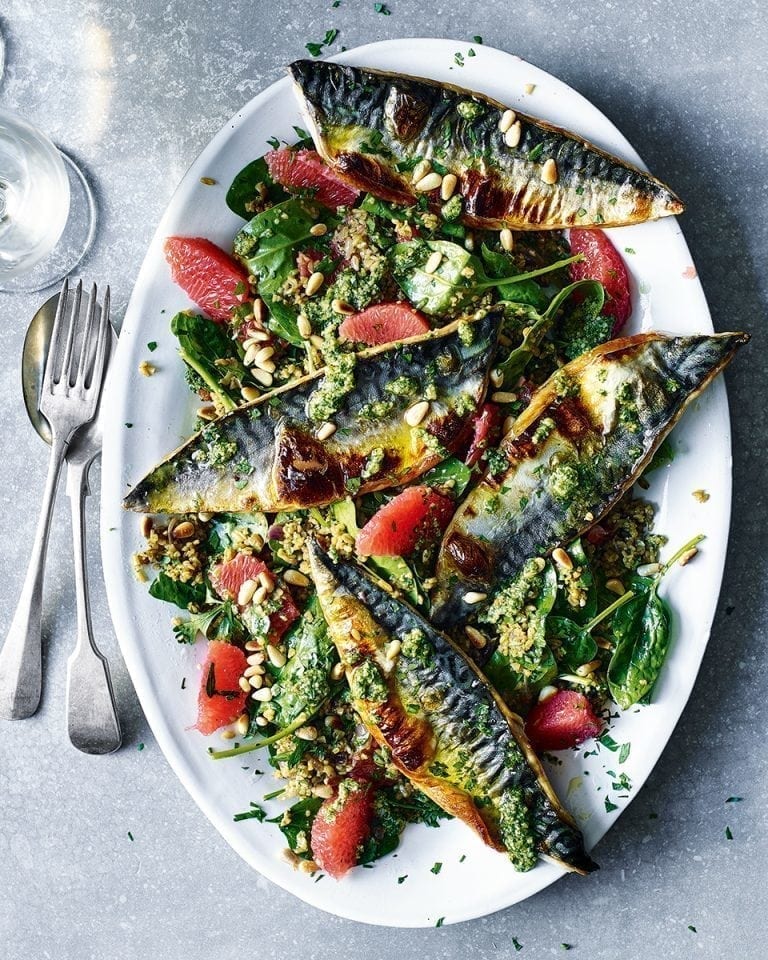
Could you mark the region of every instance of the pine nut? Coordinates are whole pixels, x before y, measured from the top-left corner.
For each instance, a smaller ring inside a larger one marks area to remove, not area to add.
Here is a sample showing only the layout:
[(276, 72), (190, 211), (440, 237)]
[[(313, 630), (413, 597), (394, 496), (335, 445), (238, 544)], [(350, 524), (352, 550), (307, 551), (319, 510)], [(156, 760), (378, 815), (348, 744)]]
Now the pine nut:
[(499, 128), (500, 132), (505, 134), (510, 128), (515, 121), (516, 117), (515, 111), (511, 109), (505, 109), (501, 115), (499, 122)]
[(258, 727), (262, 728), (267, 726), (269, 721), (263, 716), (260, 715), (256, 717), (255, 722)]
[(643, 577), (649, 577), (658, 573), (661, 568), (659, 563), (650, 563), (638, 566), (637, 571), (638, 576)]
[(428, 160), (420, 160), (413, 169), (412, 178), (412, 183), (415, 185), (424, 177), (431, 172), (431, 162)]
[(571, 558), (567, 552), (562, 548), (559, 547), (553, 550), (552, 557), (556, 564), (564, 569), (569, 570), (573, 568), (573, 563)]
[(266, 371), (258, 368), (254, 368), (250, 372), (254, 380), (266, 387), (271, 387), (273, 383), (273, 378), (272, 373)]
[(252, 693), (251, 698), (256, 701), (264, 703), (270, 701), (273, 695), (270, 687), (262, 687), (257, 689)]
[(247, 734), (250, 726), (250, 718), (247, 713), (243, 713), (236, 719), (235, 725), (238, 735), (244, 736)]
[(284, 666), (286, 662), (286, 655), (278, 648), (268, 643), (266, 649), (268, 657), (273, 666), (280, 668)]
[(504, 376), (502, 371), (497, 368), (493, 368), (490, 373), (490, 380), (494, 387), (499, 387), (503, 384)]
[(333, 795), (333, 788), (327, 784), (323, 784), (312, 787), (311, 793), (315, 796), (324, 799), (330, 799)]
[(514, 403), (517, 399), (517, 395), (515, 393), (503, 391), (497, 391), (492, 394), (490, 399), (495, 403), (502, 404)]
[(248, 367), (252, 366), (256, 355), (259, 349), (257, 342), (252, 342), (250, 346), (248, 346), (245, 352), (243, 361), (244, 365)]
[(536, 84), (532, 83), (528, 83), (524, 85), (524, 93), (531, 96), (535, 90)]
[(522, 129), (520, 121), (515, 121), (505, 133), (505, 145), (510, 148), (515, 148), (519, 145), (522, 134)]
[(210, 404), (205, 404), (198, 409), (197, 414), (199, 418), (208, 421), (214, 421), (217, 417), (217, 413), (214, 405)]
[(296, 730), (295, 735), (298, 739), (306, 741), (315, 741), (318, 737), (318, 732), (315, 726), (303, 726)]
[(554, 185), (558, 179), (558, 171), (556, 163), (553, 158), (549, 158), (544, 162), (541, 172), (541, 178), (543, 182), (550, 185)]
[(442, 176), (436, 172), (432, 172), (423, 177), (414, 185), (417, 192), (428, 192), (440, 188), (442, 184)]
[(340, 680), (345, 674), (345, 667), (343, 663), (339, 662), (334, 665), (330, 671), (330, 675), (332, 680)]
[(434, 251), (427, 260), (424, 267), (424, 272), (428, 274), (432, 274), (436, 271), (440, 264), (442, 259), (442, 253), (439, 251)]
[(465, 603), (472, 605), (480, 603), (487, 599), (487, 593), (476, 591), (469, 591), (463, 595)]
[(323, 423), (316, 433), (316, 438), (321, 441), (323, 441), (331, 437), (336, 431), (337, 427), (333, 422), (329, 421)]
[(350, 315), (356, 313), (355, 308), (345, 301), (336, 298), (332, 300), (332, 310), (337, 313), (343, 315)]
[(270, 333), (264, 330), (256, 330), (252, 335), (251, 339), (256, 342), (264, 342), (269, 341), (271, 337)]
[(259, 583), (267, 592), (271, 592), (274, 590), (276, 583), (275, 579), (271, 573), (265, 570), (258, 574), (258, 579)]
[(253, 598), (253, 603), (259, 606), (262, 605), (268, 596), (268, 592), (263, 586), (259, 586), (256, 591)]
[(626, 592), (623, 584), (618, 578), (610, 578), (605, 585), (607, 590), (617, 595), (621, 596)]
[(310, 579), (302, 573), (297, 570), (289, 569), (283, 573), (283, 579), (290, 585), (305, 588), (310, 585)]
[(303, 314), (299, 314), (297, 321), (297, 328), (300, 335), (303, 339), (308, 339), (312, 333), (312, 328), (309, 319)]
[(514, 246), (514, 237), (512, 232), (509, 228), (505, 228), (500, 231), (500, 242), (503, 249), (509, 252), (513, 250)]
[(226, 740), (230, 740), (234, 739), (236, 735), (233, 730), (228, 729), (221, 732), (221, 739)]
[(273, 357), (275, 350), (273, 346), (267, 346), (259, 349), (254, 358), (254, 363), (258, 366), (262, 366), (263, 363)]
[(487, 638), (477, 629), (471, 626), (465, 626), (465, 634), (476, 649), (483, 649), (487, 644)]
[(323, 272), (316, 271), (311, 274), (306, 283), (305, 288), (305, 292), (308, 297), (310, 297), (317, 293), (323, 285), (325, 278)]
[(184, 521), (175, 525), (172, 532), (173, 538), (182, 540), (191, 538), (195, 534), (196, 529), (193, 523), (189, 521)]
[(425, 418), (428, 414), (430, 409), (430, 401), (423, 400), (414, 404), (405, 411), (404, 420), (409, 426), (414, 427), (418, 426)]
[(253, 666), (263, 664), (265, 659), (265, 654), (260, 651), (247, 657), (247, 663)]
[(263, 674), (254, 673), (248, 678), (249, 686), (255, 690), (261, 689), (264, 683)]
[(362, 641), (362, 635), (358, 629), (353, 626), (350, 630), (350, 636), (353, 641), (358, 642)]
[(259, 298), (255, 298), (253, 305), (253, 315), (256, 322), (262, 325), (266, 315), (266, 310), (264, 302)]
[(255, 665), (249, 667), (244, 670), (243, 676), (248, 679), (254, 676), (264, 674), (264, 667), (260, 665)]
[(541, 702), (549, 698), (559, 691), (555, 686), (551, 685), (546, 685), (541, 689), (538, 697), (538, 701)]
[(325, 235), (327, 232), (327, 225), (323, 223), (315, 223), (310, 229), (310, 234), (317, 237)]
[(580, 677), (585, 677), (592, 673), (601, 665), (601, 661), (598, 658), (585, 664), (580, 665), (575, 671), (576, 675)]
[(511, 416), (505, 417), (502, 427), (502, 431), (503, 435), (508, 434), (512, 429), (514, 425), (515, 421), (515, 417)]
[(441, 199), (444, 201), (448, 201), (454, 194), (458, 181), (457, 177), (454, 174), (450, 173), (444, 176), (441, 185)]
[(321, 336), (313, 334), (309, 338), (310, 342), (316, 349), (320, 350), (324, 349), (325, 344)]
[[(261, 645), (259, 641), (255, 640), (250, 640), (245, 643), (245, 651), (258, 651), (261, 649)], [(250, 660), (247, 662), (251, 662)]]
[(298, 865), (299, 872), (311, 875), (315, 873), (319, 869), (317, 863), (313, 860), (303, 860), (302, 858)]
[(237, 599), (238, 606), (244, 607), (250, 603), (258, 587), (258, 582), (253, 579), (246, 579), (239, 588)]
[(238, 681), (240, 687), (244, 692), (249, 693), (251, 690), (251, 686), (248, 679), (244, 676), (241, 676)]
[(257, 388), (250, 386), (246, 386), (240, 389), (241, 396), (246, 402), (251, 402), (259, 398), (261, 392)]
[(699, 553), (698, 548), (694, 547), (684, 553), (680, 558), (678, 562), (681, 567), (686, 565)]
[(140, 526), (141, 533), (147, 540), (151, 534), (153, 530), (153, 522), (151, 516), (145, 516), (141, 518)]

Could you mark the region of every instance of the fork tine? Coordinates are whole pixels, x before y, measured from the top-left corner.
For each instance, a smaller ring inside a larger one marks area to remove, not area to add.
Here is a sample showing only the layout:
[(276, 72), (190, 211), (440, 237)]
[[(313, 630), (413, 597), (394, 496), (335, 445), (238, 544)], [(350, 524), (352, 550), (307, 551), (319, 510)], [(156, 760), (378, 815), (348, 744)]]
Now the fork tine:
[(106, 357), (110, 334), (110, 287), (106, 286), (98, 328), (96, 350), (92, 374), (89, 385), (100, 385), (103, 377)]
[(79, 280), (75, 290), (75, 299), (73, 308), (70, 314), (69, 323), (63, 357), (59, 374), (58, 382), (64, 381), (66, 387), (70, 386), (72, 382), (72, 358), (74, 343), (75, 333), (79, 323), (79, 319), (82, 294), (82, 280)]
[(58, 300), (49, 346), (44, 374), (45, 389), (49, 390), (53, 383), (56, 371), (57, 361), (60, 351), (60, 342), (62, 334), (62, 326), (66, 312), (69, 290), (69, 283), (65, 278)]
[(80, 353), (75, 381), (78, 384), (84, 385), (94, 354), (93, 335), (94, 317), (95, 319), (97, 290), (95, 282), (91, 287), (88, 298), (87, 315), (80, 346)]

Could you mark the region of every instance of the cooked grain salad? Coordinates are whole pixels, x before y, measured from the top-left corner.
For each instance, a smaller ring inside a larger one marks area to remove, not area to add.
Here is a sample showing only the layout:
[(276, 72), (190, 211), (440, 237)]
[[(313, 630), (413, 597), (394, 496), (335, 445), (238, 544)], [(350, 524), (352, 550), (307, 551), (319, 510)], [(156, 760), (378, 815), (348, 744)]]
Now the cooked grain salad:
[[(701, 536), (666, 556), (665, 538), (654, 530), (655, 505), (643, 497), (644, 477), (673, 460), (667, 434), (688, 404), (730, 359), (744, 335), (669, 338), (653, 333), (616, 339), (632, 312), (627, 266), (599, 224), (619, 225), (677, 213), (683, 205), (664, 185), (564, 132), (473, 93), (424, 81), (312, 61), (291, 68), (311, 131), (291, 146), (279, 142), (237, 174), (226, 202), (245, 221), (227, 252), (200, 238), (168, 237), (165, 252), (174, 278), (198, 305), (170, 321), (199, 410), (195, 435), (131, 489), (124, 504), (142, 513), (143, 548), (132, 561), (153, 597), (177, 606), (171, 629), (178, 643), (207, 645), (199, 686), (197, 731), (214, 739), (211, 760), (221, 763), (263, 749), (285, 807), (271, 822), (284, 835), (284, 857), (309, 876), (321, 870), (335, 877), (394, 851), (405, 825), (459, 817), (523, 871), (544, 855), (581, 874), (595, 869), (578, 830), (552, 789), (540, 760), (606, 733), (611, 711), (649, 702), (668, 649), (670, 613), (658, 589), (673, 563), (692, 560)], [(234, 819), (266, 819), (260, 802)]]

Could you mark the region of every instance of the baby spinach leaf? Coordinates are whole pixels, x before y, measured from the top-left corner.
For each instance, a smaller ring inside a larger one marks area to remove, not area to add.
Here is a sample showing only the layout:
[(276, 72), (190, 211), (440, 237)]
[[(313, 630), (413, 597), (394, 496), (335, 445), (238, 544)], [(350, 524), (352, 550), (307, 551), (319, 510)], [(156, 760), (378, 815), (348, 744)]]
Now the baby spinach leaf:
[(226, 410), (234, 410), (237, 405), (235, 392), (223, 386), (221, 380), (229, 372), (242, 382), (248, 375), (241, 358), (237, 346), (226, 333), (226, 327), (200, 315), (183, 313), (175, 314), (170, 325), (171, 332), (178, 338), (180, 355), (189, 368), (199, 377), (210, 391), (217, 396)]
[(584, 550), (581, 539), (577, 539), (567, 547), (567, 552), (573, 561), (575, 567), (581, 570), (580, 583), (586, 592), (585, 602), (584, 606), (574, 607), (568, 601), (564, 587), (559, 588), (553, 612), (560, 617), (565, 617), (581, 625), (588, 623), (596, 614), (598, 601), (596, 584), (589, 560)]
[(593, 638), (578, 624), (571, 620), (564, 617), (549, 616), (546, 622), (546, 633), (549, 645), (555, 652), (556, 660), (560, 666), (571, 672), (581, 665), (589, 662), (597, 656), (597, 646)]
[(553, 334), (554, 339), (567, 360), (572, 360), (611, 338), (615, 321), (613, 317), (603, 315), (602, 310), (605, 298), (605, 290), (600, 282), (592, 280), (582, 290), (583, 297), (560, 317)]
[(184, 583), (173, 579), (161, 571), (151, 585), (148, 592), (153, 598), (174, 604), (187, 611), (189, 604), (199, 605), (205, 602), (206, 589), (203, 584)]
[(627, 709), (651, 692), (666, 657), (670, 640), (670, 614), (667, 604), (657, 595), (658, 582), (634, 576), (632, 586), (635, 596), (615, 613), (612, 620), (612, 631), (616, 646), (607, 671), (608, 686), (614, 699), (622, 709)]
[[(416, 240), (394, 245), (390, 252), (393, 276), (414, 307), (429, 315), (454, 314), (466, 306), (469, 301), (488, 290), (499, 287), (501, 296), (508, 286), (513, 294), (517, 284), (554, 271), (566, 266), (577, 258), (571, 257), (539, 269), (520, 274), (510, 273), (498, 277), (488, 276), (480, 259), (467, 251), (463, 246), (445, 240)], [(441, 253), (441, 260), (435, 270), (429, 273), (425, 270), (428, 260), (436, 253)]]
[(173, 628), (174, 635), (179, 643), (194, 643), (199, 635), (209, 640), (233, 641), (242, 638), (245, 633), (243, 625), (236, 613), (235, 608), (231, 601), (227, 600), (220, 602), (216, 601), (209, 607), (201, 612), (190, 616), (188, 620), (176, 624)]
[(272, 179), (264, 157), (260, 157), (247, 165), (236, 175), (230, 186), (226, 196), (227, 206), (236, 214), (247, 220), (252, 217), (252, 213), (246, 205), (260, 198), (260, 189), (265, 190), (265, 196), (273, 205), (286, 199), (288, 195), (284, 189)]
[[(545, 309), (548, 303), (548, 297), (539, 284), (532, 279), (507, 282), (499, 287), (499, 295), (503, 300), (516, 303), (526, 303), (540, 311)], [(509, 258), (503, 254), (490, 249), (484, 242), (481, 247), (481, 255), (490, 277), (499, 278), (505, 278), (509, 276), (511, 262)]]
[(669, 437), (666, 437), (656, 451), (649, 464), (643, 474), (647, 474), (655, 470), (659, 469), (672, 463), (675, 457), (675, 451), (670, 441)]
[(312, 854), (309, 844), (311, 833), (312, 823), (322, 803), (322, 799), (317, 797), (308, 797), (300, 800), (288, 809), (288, 818), (282, 813), (266, 822), (277, 823), (279, 828), (291, 850), (303, 859), (310, 859)]
[(471, 479), (472, 470), (461, 461), (454, 457), (444, 461), (424, 475), (421, 482), (434, 487), (443, 488), (447, 482), (452, 483), (447, 491), (457, 499), (461, 498)]

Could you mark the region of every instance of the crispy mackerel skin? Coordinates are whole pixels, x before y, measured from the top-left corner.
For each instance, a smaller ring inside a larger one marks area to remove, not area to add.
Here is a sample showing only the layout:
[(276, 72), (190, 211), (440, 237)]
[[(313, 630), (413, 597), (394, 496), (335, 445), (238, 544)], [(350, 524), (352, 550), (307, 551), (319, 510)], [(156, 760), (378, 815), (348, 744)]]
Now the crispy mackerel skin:
[(710, 336), (666, 337), (657, 333), (647, 333), (611, 341), (583, 355), (553, 375), (538, 391), (502, 442), (510, 467), (499, 477), (486, 476), (471, 492), (451, 521), (441, 545), (436, 574), (438, 586), (433, 598), (432, 617), (436, 624), (452, 628), (465, 622), (479, 607), (465, 603), (467, 591), (486, 592), (517, 574), (526, 560), (572, 541), (603, 516), (632, 485), (688, 405), (730, 361), (738, 347), (750, 339), (746, 333), (726, 333)]
[[(451, 85), (414, 77), (313, 60), (299, 60), (288, 68), (318, 152), (337, 174), (352, 185), (395, 203), (409, 205), (424, 194), (436, 211), (442, 206), (439, 186), (425, 194), (416, 192), (411, 171), (415, 160), (427, 159), (440, 164), (459, 179), (456, 192), (462, 199), (462, 219), (467, 225), (491, 229), (538, 230), (597, 225), (612, 226), (628, 225), (683, 212), (683, 203), (664, 183), (596, 147), (579, 136), (535, 118), (518, 113), (520, 142), (510, 147), (511, 134), (499, 128), (506, 106), (485, 96)], [(556, 162), (557, 182), (544, 182), (546, 161)]]
[[(534, 862), (517, 860), (514, 849), (503, 842), (499, 810), (506, 792), (512, 790), (523, 796), (532, 837), (532, 857), (540, 853), (572, 871), (587, 873), (597, 868), (584, 850), (583, 839), (570, 814), (562, 807), (524, 733), (522, 721), (506, 707), (473, 663), (427, 620), (352, 563), (334, 562), (313, 542), (310, 549), (311, 567), (322, 609), (350, 682), (354, 705), (373, 738), (388, 750), (397, 768), (445, 810), (468, 824), (492, 848), (508, 852), (517, 869), (529, 869)], [(373, 702), (356, 695), (355, 671), (374, 669), (386, 687), (386, 700)], [(390, 660), (387, 655), (394, 639), (403, 640), (401, 650)], [(421, 638), (415, 651), (409, 650), (407, 638), (415, 630)]]
[[(496, 352), (500, 316), (492, 311), (469, 323), (471, 344), (458, 333), (458, 322), (398, 344), (374, 348), (358, 353), (354, 386), (333, 418), (337, 432), (321, 442), (316, 436), (320, 423), (310, 420), (307, 401), (326, 379), (323, 371), (278, 389), (215, 421), (160, 463), (125, 497), (124, 506), (135, 511), (156, 513), (280, 511), (327, 504), (347, 496), (351, 480), (360, 494), (408, 482), (439, 463), (463, 438), (471, 415), (485, 395), (490, 367)], [(404, 423), (403, 412), (423, 396), (426, 372), (433, 369), (436, 396), (425, 419), (415, 428)], [(404, 376), (414, 381), (416, 394), (400, 395), (387, 390), (387, 385)], [(378, 468), (361, 478), (373, 450), (384, 451)], [(372, 403), (388, 402), (389, 413), (365, 416)]]

